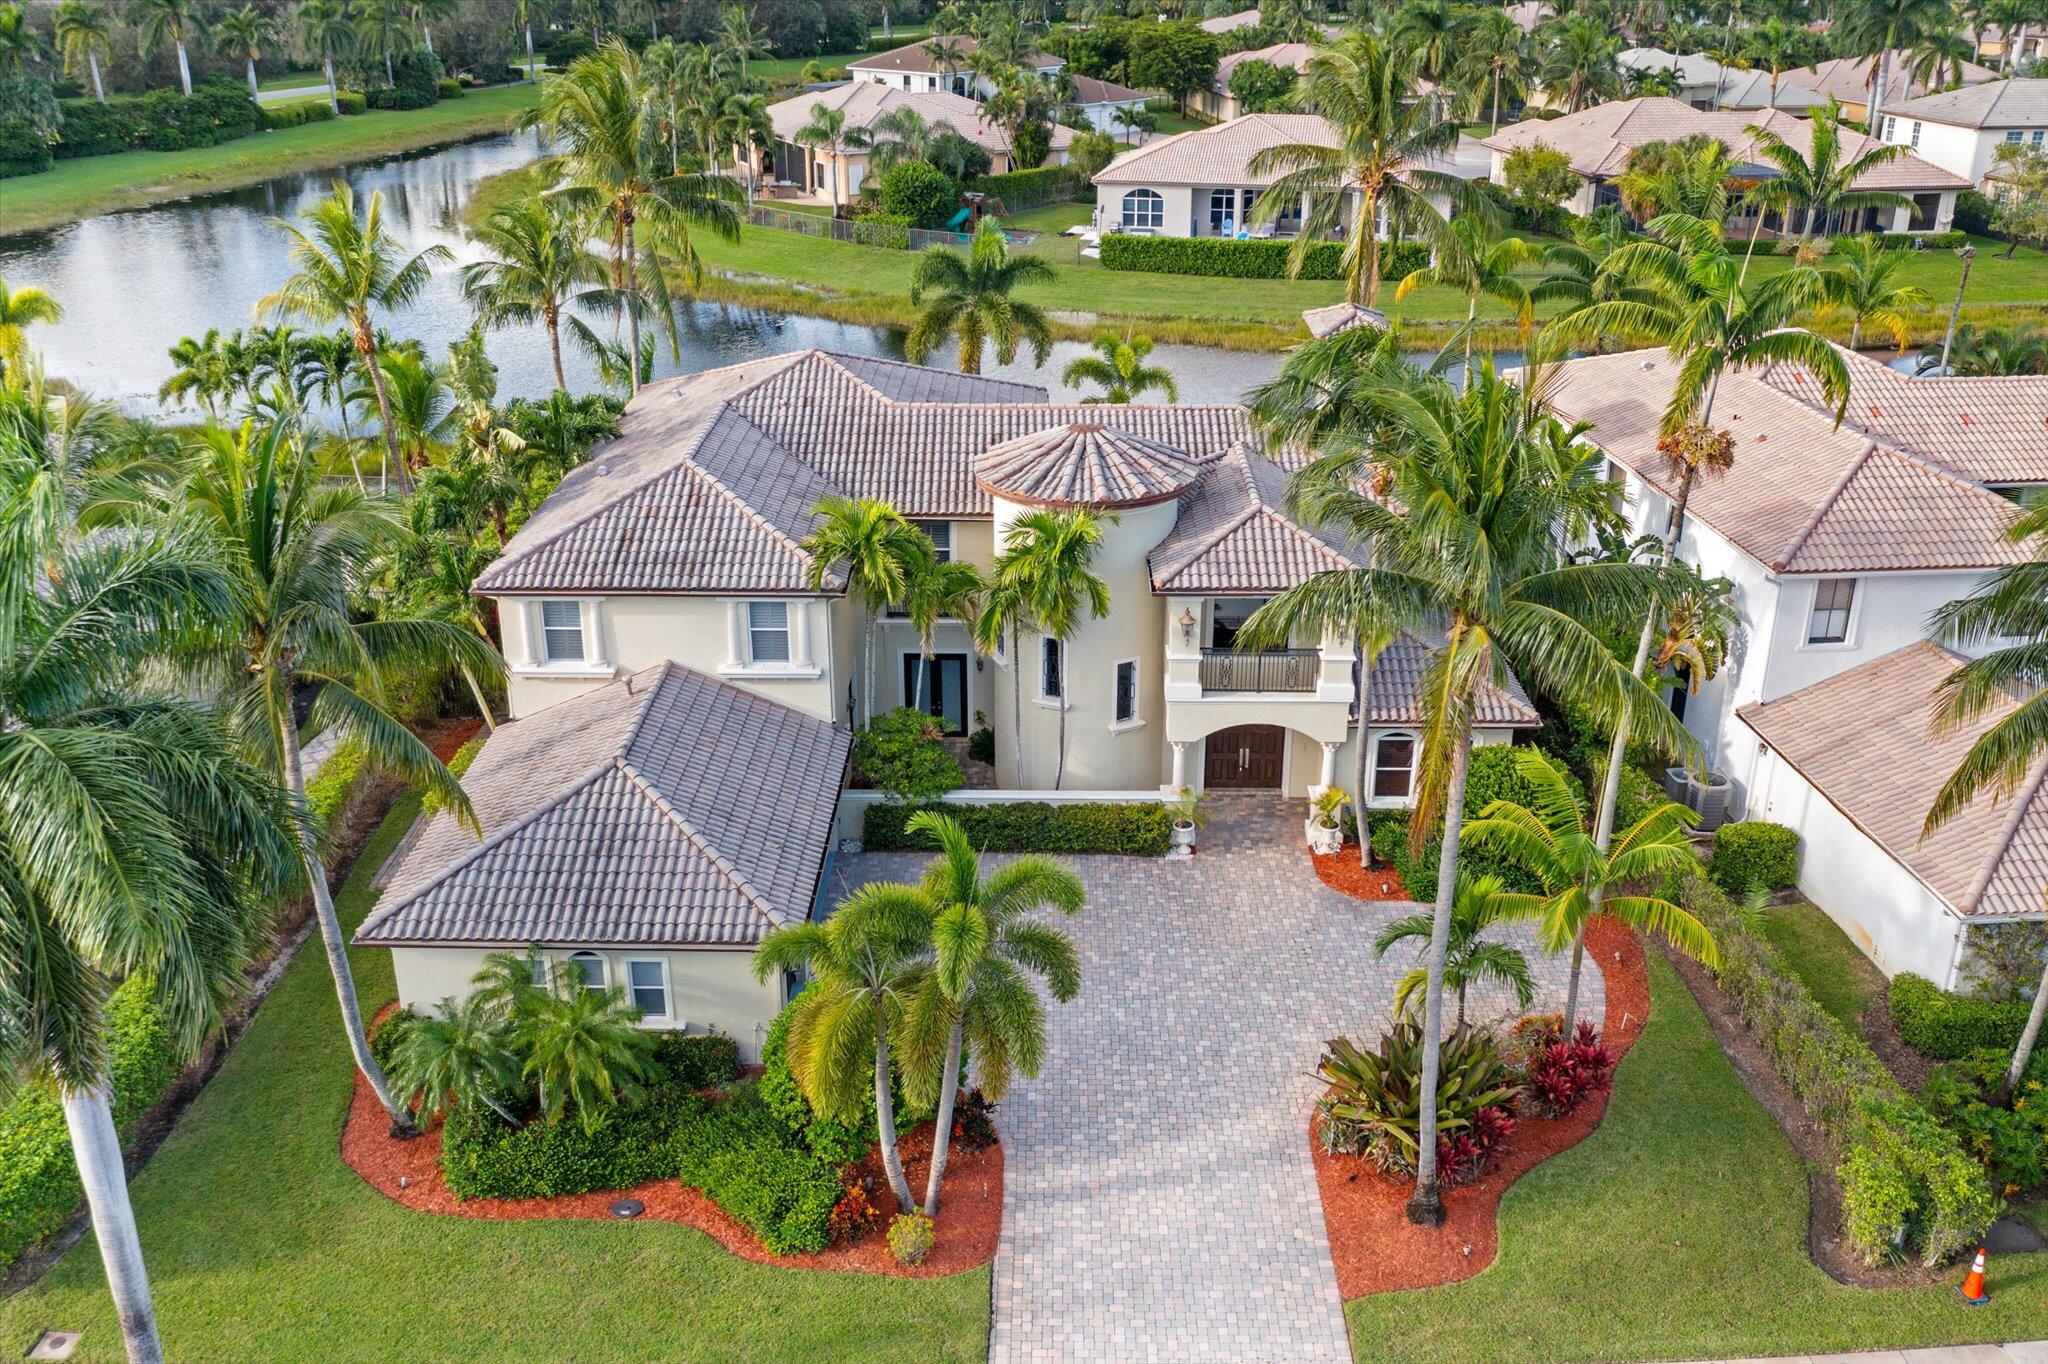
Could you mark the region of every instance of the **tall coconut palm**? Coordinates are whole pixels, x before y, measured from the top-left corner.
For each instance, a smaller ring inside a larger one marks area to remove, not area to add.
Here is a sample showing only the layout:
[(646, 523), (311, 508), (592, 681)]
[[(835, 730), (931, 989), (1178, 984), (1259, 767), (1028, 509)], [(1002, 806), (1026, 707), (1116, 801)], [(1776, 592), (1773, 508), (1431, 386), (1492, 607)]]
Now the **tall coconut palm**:
[(537, 66), (533, 33), (533, 23), (536, 9), (542, 0), (514, 0), (515, 19), (522, 32), (526, 55), (526, 72), (528, 81), (537, 80)]
[(1062, 375), (1062, 382), (1071, 388), (1093, 383), (1103, 392), (1083, 398), (1084, 403), (1130, 403), (1148, 391), (1160, 391), (1169, 403), (1178, 401), (1178, 384), (1170, 368), (1145, 364), (1154, 346), (1151, 337), (1143, 335), (1119, 337), (1108, 331), (1098, 333), (1090, 344), (1094, 354), (1080, 356), (1069, 363)]
[(943, 125), (930, 124), (916, 108), (905, 105), (891, 110), (873, 121), (868, 130), (871, 148), (870, 173), (878, 177), (902, 162), (931, 162), (933, 143), (944, 130)]
[(1417, 75), (1435, 85), (1444, 84), (1457, 61), (1463, 36), (1472, 19), (1470, 12), (1448, 0), (1409, 0), (1395, 16), (1389, 36), (1396, 45), (1415, 56)]
[(1631, 150), (1623, 172), (1613, 182), (1626, 212), (1642, 222), (1666, 214), (1687, 216), (1718, 224), (1726, 218), (1732, 206), (1731, 185), (1741, 166), (1721, 139), (1696, 133), (1672, 142), (1652, 142)]
[[(1290, 503), (1307, 522), (1338, 530), (1365, 548), (1365, 566), (1319, 573), (1260, 607), (1240, 634), (1248, 648), (1272, 647), (1296, 635), (1355, 630), (1368, 621), (1383, 638), (1405, 630), (1429, 642), (1422, 691), (1424, 715), (1409, 833), (1416, 846), (1441, 822), (1440, 854), (1426, 986), (1418, 1177), (1408, 1216), (1419, 1223), (1440, 1224), (1443, 1215), (1436, 1163), (1437, 1074), (1443, 1025), (1443, 974), (1454, 904), (1473, 718), (1482, 687), (1500, 682), (1511, 671), (1536, 691), (1617, 724), (1634, 715), (1639, 738), (1669, 752), (1689, 753), (1692, 742), (1642, 682), (1614, 659), (1597, 630), (1637, 616), (1652, 600), (1657, 570), (1635, 563), (1570, 563), (1563, 557), (1560, 528), (1580, 518), (1583, 487), (1564, 463), (1569, 444), (1521, 391), (1483, 363), (1463, 396), (1430, 377), (1365, 385), (1356, 400), (1373, 414), (1372, 438), (1338, 437), (1327, 442), (1316, 460), (1290, 478)], [(1383, 500), (1362, 485), (1373, 474), (1386, 487)]]
[(104, 103), (107, 99), (103, 82), (101, 60), (112, 55), (107, 11), (87, 0), (64, 0), (58, 7), (54, 22), (54, 32), (67, 74), (75, 75), (82, 64), (88, 70), (96, 99)]
[(860, 127), (850, 125), (844, 109), (829, 107), (822, 103), (813, 103), (806, 124), (795, 132), (792, 139), (798, 144), (830, 155), (826, 169), (830, 182), (830, 199), (836, 213), (840, 203), (840, 185), (846, 174), (845, 153), (869, 146), (869, 134)]
[(935, 841), (940, 849), (919, 883), (878, 889), (901, 900), (903, 917), (930, 924), (929, 966), (911, 992), (902, 1027), (901, 1054), (907, 1079), (906, 1096), (919, 1105), (936, 1100), (932, 1155), (922, 1212), (929, 1218), (937, 1215), (961, 1070), (970, 1061), (981, 1092), (992, 1102), (1001, 1100), (1013, 1075), (1037, 1076), (1045, 1053), (1045, 1010), (1030, 977), (1042, 978), (1046, 995), (1063, 1004), (1076, 998), (1082, 981), (1078, 949), (1064, 932), (1033, 917), (1046, 908), (1071, 917), (1085, 906), (1085, 888), (1077, 875), (1051, 859), (1029, 855), (1011, 859), (984, 877), (976, 849), (956, 820), (932, 810), (912, 815), (908, 829)]
[[(1290, 274), (1299, 274), (1315, 241), (1344, 230), (1343, 268), (1347, 301), (1373, 307), (1380, 284), (1380, 223), (1390, 230), (1416, 229), (1434, 238), (1445, 223), (1431, 196), (1440, 197), (1468, 212), (1487, 211), (1468, 184), (1425, 163), (1456, 148), (1458, 125), (1440, 117), (1433, 102), (1418, 98), (1414, 58), (1374, 35), (1356, 33), (1312, 54), (1293, 97), (1300, 111), (1320, 115), (1330, 125), (1331, 141), (1282, 143), (1256, 152), (1249, 166), (1254, 175), (1276, 177), (1255, 203), (1251, 217), (1266, 223), (1305, 204), (1301, 228), (1288, 257)], [(1356, 208), (1347, 225), (1343, 217), (1347, 204)]]
[[(456, 432), (454, 399), (441, 372), (412, 348), (386, 348), (377, 361), (389, 401), (390, 420), (408, 476), (413, 476), (428, 463), (430, 456), (452, 439)], [(362, 394), (365, 408), (374, 406), (374, 393)]]
[(1524, 350), (1533, 324), (1534, 302), (1532, 286), (1516, 273), (1539, 264), (1546, 258), (1543, 249), (1517, 237), (1502, 237), (1486, 219), (1467, 214), (1453, 220), (1439, 238), (1433, 260), (1402, 279), (1394, 292), (1397, 303), (1423, 284), (1438, 284), (1458, 289), (1466, 295), (1468, 306), (1463, 332), (1465, 382), (1470, 380), (1479, 301), (1485, 296), (1509, 307), (1524, 337)]
[(984, 585), (979, 570), (967, 560), (941, 559), (929, 551), (911, 560), (904, 596), (899, 604), (918, 636), (921, 661), (911, 701), (913, 709), (925, 708), (926, 685), (934, 652), (936, 628), (942, 619), (973, 622), (980, 612)]
[(219, 716), (146, 680), (186, 633), (231, 609), (233, 587), (190, 531), (147, 526), (112, 537), (79, 534), (69, 520), (72, 491), (24, 406), (0, 413), (0, 692), (0, 878), (0, 1060), (0, 1092), (32, 1078), (55, 1084), (129, 1361), (151, 1364), (164, 1359), (112, 1109), (107, 999), (121, 981), (146, 991), (180, 1053), (190, 1057), (244, 990), (243, 968), (260, 943), (274, 899), (297, 879), (291, 812), (275, 783), (241, 759)]
[(1545, 45), (1536, 76), (1549, 101), (1567, 113), (1574, 113), (1622, 95), (1624, 83), (1618, 59), (1624, 40), (1609, 26), (1591, 15), (1578, 14), (1558, 19), (1544, 26), (1540, 37)]
[(767, 58), (772, 52), (774, 47), (744, 4), (734, 2), (720, 11), (714, 43), (722, 54), (738, 61), (742, 82), (748, 79), (748, 60), (754, 57)]
[(1853, 318), (1848, 349), (1858, 349), (1862, 327), (1868, 322), (1882, 329), (1892, 338), (1896, 348), (1903, 351), (1908, 338), (1907, 310), (1932, 307), (1932, 299), (1923, 289), (1897, 280), (1901, 270), (1907, 263), (1905, 253), (1885, 249), (1874, 234), (1837, 239), (1825, 261), (1826, 305), (1830, 310), (1845, 311)]
[(428, 54), (435, 55), (432, 25), (452, 18), (458, 10), (457, 0), (410, 0), (410, 15), (414, 23), (419, 26), (423, 47)]
[[(1058, 743), (1054, 790), (1062, 789), (1067, 745), (1067, 716), (1071, 706), (1070, 642), (1081, 627), (1083, 610), (1097, 620), (1110, 612), (1110, 588), (1092, 568), (1106, 518), (1085, 509), (1041, 510), (1026, 512), (1007, 527), (1003, 554), (997, 566), (998, 578), (1014, 582), (1037, 629), (1056, 643), (1058, 692)], [(1022, 687), (1021, 659), (1013, 684)]]
[(1711, 967), (1718, 965), (1717, 947), (1709, 930), (1684, 908), (1660, 896), (1622, 893), (1634, 885), (1659, 883), (1665, 875), (1695, 863), (1684, 834), (1697, 817), (1681, 804), (1661, 802), (1614, 838), (1610, 849), (1599, 848), (1586, 802), (1562, 768), (1543, 751), (1528, 747), (1518, 752), (1517, 770), (1533, 795), (1528, 806), (1504, 799), (1490, 802), (1463, 831), (1465, 845), (1497, 856), (1528, 873), (1541, 887), (1537, 893), (1503, 892), (1493, 900), (1496, 920), (1535, 922), (1541, 947), (1554, 954), (1569, 950), (1572, 955), (1561, 1031), (1569, 1038), (1576, 1022), (1582, 969), (1584, 927), (1594, 913), (1605, 913), (1638, 930), (1657, 933), (1679, 951)]
[(190, 40), (204, 36), (207, 27), (199, 0), (135, 0), (131, 14), (141, 25), (139, 46), (142, 55), (148, 56), (168, 42), (174, 47), (184, 96), (190, 98), (193, 91), (188, 45)]
[(387, 87), (396, 87), (394, 58), (411, 50), (412, 40), (401, 0), (354, 0), (356, 11), (355, 25), (358, 47), (365, 56), (381, 60), (385, 70)]
[(257, 100), (260, 94), (256, 64), (273, 33), (272, 21), (269, 15), (250, 4), (220, 15), (214, 21), (211, 37), (216, 53), (237, 55), (244, 59), (246, 79), (252, 101)]
[[(666, 282), (669, 271), (680, 271), (695, 281), (702, 273), (690, 236), (692, 226), (708, 228), (724, 239), (737, 241), (739, 188), (730, 178), (713, 173), (664, 174), (660, 163), (659, 112), (647, 98), (640, 57), (614, 39), (543, 86), (539, 105), (525, 120), (564, 150), (538, 164), (557, 183), (550, 191), (575, 216), (602, 226), (612, 254), (609, 284), (613, 305), (626, 316), (629, 356), (640, 356), (642, 312), (653, 310), (673, 339), (675, 325)], [(640, 382), (638, 364), (629, 367), (629, 389), (636, 393)]]
[(25, 367), (30, 353), (27, 341), (27, 327), (39, 324), (52, 324), (61, 320), (64, 311), (53, 295), (35, 285), (10, 289), (0, 277), (0, 374), (15, 372)]
[[(356, 621), (348, 594), (402, 538), (403, 527), (392, 507), (368, 501), (356, 489), (323, 487), (319, 469), (285, 428), (244, 426), (238, 433), (211, 427), (202, 438), (184, 500), (210, 536), (233, 585), (234, 614), (192, 662), (201, 679), (227, 698), (246, 751), (305, 807), (306, 782), (293, 699), (303, 685), (318, 684), (309, 723), (364, 748), (376, 766), (414, 782), (473, 826), (467, 798), (438, 757), (383, 709), (385, 681), (394, 669), (466, 667), (481, 676), (499, 676), (503, 660), (475, 635), (447, 622), (395, 619)], [(318, 832), (308, 820), (300, 832), (301, 853), (351, 1052), (399, 1135), (411, 1132), (410, 1112), (396, 1100), (367, 1042), (342, 930), (319, 856)]]
[(294, 15), (294, 25), (300, 44), (320, 57), (330, 102), (330, 109), (338, 118), (340, 110), (334, 66), (335, 58), (352, 55), (357, 48), (356, 27), (344, 0), (302, 0)]
[(914, 264), (910, 297), (921, 313), (904, 341), (907, 357), (918, 363), (950, 335), (957, 337), (957, 366), (962, 373), (979, 374), (984, 343), (992, 343), (998, 363), (1013, 363), (1021, 343), (1030, 342), (1035, 364), (1042, 365), (1051, 348), (1051, 325), (1042, 308), (1012, 296), (1019, 285), (1053, 280), (1052, 266), (1037, 256), (1011, 256), (1005, 236), (992, 218), (983, 218), (965, 254), (940, 246), (927, 247)]
[(384, 228), (382, 191), (373, 191), (359, 218), (352, 187), (337, 179), (331, 195), (300, 215), (304, 228), (279, 218), (272, 221), (292, 238), (290, 257), (297, 271), (277, 291), (256, 303), (257, 314), (281, 318), (300, 317), (318, 323), (343, 322), (353, 337), (363, 373), (370, 381), (378, 410), (386, 454), (385, 477), (395, 468), (403, 480), (404, 468), (386, 386), (373, 310), (399, 310), (413, 302), (430, 281), (433, 266), (453, 260), (446, 247), (435, 245), (408, 257)]
[(1769, 107), (1776, 108), (1781, 72), (1796, 61), (1803, 30), (1777, 15), (1773, 15), (1748, 29), (1743, 45), (1747, 58), (1770, 72)]
[(1897, 159), (1907, 150), (1899, 144), (1871, 144), (1862, 154), (1845, 160), (1839, 106), (1832, 100), (1808, 120), (1809, 147), (1802, 152), (1769, 127), (1750, 126), (1756, 154), (1775, 169), (1776, 175), (1758, 185), (1751, 195), (1752, 201), (1788, 214), (1794, 208), (1803, 210), (1800, 240), (1810, 237), (1816, 226), (1846, 212), (1864, 207), (1913, 207), (1911, 197), (1892, 191), (1856, 187), (1876, 169)]
[(931, 923), (922, 906), (909, 903), (891, 886), (875, 882), (847, 896), (827, 919), (775, 927), (764, 938), (752, 958), (756, 978), (765, 983), (796, 971), (810, 975), (812, 983), (797, 1000), (788, 1031), (787, 1053), (793, 1075), (808, 1102), (822, 1117), (857, 1122), (863, 1108), (869, 1056), (878, 1142), (886, 1176), (901, 1213), (915, 1207), (897, 1146), (889, 1035), (903, 1018), (909, 993), (917, 983), (920, 954), (931, 939)]
[(1874, 124), (1888, 100), (1893, 73), (1892, 64), (1898, 49), (1916, 47), (1926, 34), (1944, 30), (1953, 24), (1953, 6), (1946, 0), (1846, 0), (1835, 15), (1831, 36), (1838, 38), (1843, 52), (1872, 53), (1869, 83), (1871, 95), (1868, 107)]
[(1526, 97), (1535, 69), (1534, 49), (1527, 33), (1503, 10), (1488, 8), (1480, 11), (1459, 42), (1458, 69), (1463, 79), (1486, 101), (1490, 131), (1498, 133), (1503, 93), (1513, 99)]
[[(1463, 1029), (1466, 1024), (1468, 992), (1472, 985), (1492, 981), (1504, 986), (1514, 995), (1518, 1011), (1526, 1011), (1534, 997), (1534, 981), (1525, 954), (1511, 945), (1488, 938), (1485, 933), (1500, 917), (1495, 904), (1505, 889), (1501, 878), (1493, 875), (1461, 875), (1456, 887), (1443, 973), (1444, 988), (1454, 992), (1457, 1004), (1454, 1028)], [(1426, 957), (1433, 930), (1433, 915), (1426, 912), (1404, 916), (1385, 925), (1374, 939), (1375, 956), (1383, 957), (1400, 943), (1416, 941)], [(1425, 965), (1412, 968), (1398, 980), (1393, 1003), (1397, 1013), (1406, 1014), (1427, 991), (1427, 969)]]
[(878, 709), (875, 675), (875, 635), (879, 617), (894, 602), (902, 601), (915, 568), (931, 554), (930, 541), (888, 504), (879, 500), (827, 497), (814, 508), (818, 523), (801, 544), (808, 557), (807, 584), (814, 592), (843, 572), (846, 589), (859, 601), (863, 612), (861, 721), (863, 729)]
[(543, 198), (518, 201), (495, 210), (474, 234), (487, 256), (461, 268), (462, 288), (482, 324), (494, 328), (539, 322), (546, 332), (557, 390), (567, 392), (560, 337), (562, 314), (579, 288), (602, 283), (605, 269), (559, 201)]

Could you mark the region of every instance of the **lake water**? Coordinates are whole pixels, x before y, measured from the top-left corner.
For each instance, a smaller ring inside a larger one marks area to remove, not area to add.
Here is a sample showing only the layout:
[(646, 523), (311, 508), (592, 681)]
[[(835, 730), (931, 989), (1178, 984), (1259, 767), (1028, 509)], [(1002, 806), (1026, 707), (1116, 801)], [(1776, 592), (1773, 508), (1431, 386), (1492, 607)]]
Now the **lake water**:
[[(253, 325), (253, 305), (291, 275), (287, 237), (271, 219), (293, 217), (325, 195), (336, 177), (349, 181), (360, 199), (380, 190), (386, 199), (389, 231), (412, 251), (440, 243), (463, 263), (481, 254), (460, 230), (460, 211), (479, 179), (528, 163), (538, 154), (533, 134), (511, 135), (317, 173), (283, 177), (254, 187), (106, 215), (43, 232), (0, 238), (0, 275), (12, 288), (35, 284), (54, 293), (66, 312), (62, 322), (31, 332), (50, 372), (137, 413), (156, 410), (156, 391), (171, 370), (166, 350), (183, 336)], [(679, 308), (680, 361), (657, 347), (658, 373), (694, 372), (765, 355), (814, 347), (901, 358), (902, 338), (898, 331), (719, 304), (695, 303)], [(1231, 401), (1278, 370), (1280, 356), (1161, 344), (1153, 356), (1177, 375), (1182, 401)], [(443, 268), (413, 307), (381, 320), (392, 334), (417, 338), (437, 361), (470, 324), (471, 315), (452, 266)], [(501, 397), (542, 395), (553, 385), (544, 331), (537, 327), (492, 332), (487, 345), (499, 368)], [(1046, 385), (1062, 397), (1058, 374), (1083, 345), (1065, 341), (1044, 366), (984, 364), (985, 373)], [(595, 368), (564, 341), (572, 389), (596, 387)]]

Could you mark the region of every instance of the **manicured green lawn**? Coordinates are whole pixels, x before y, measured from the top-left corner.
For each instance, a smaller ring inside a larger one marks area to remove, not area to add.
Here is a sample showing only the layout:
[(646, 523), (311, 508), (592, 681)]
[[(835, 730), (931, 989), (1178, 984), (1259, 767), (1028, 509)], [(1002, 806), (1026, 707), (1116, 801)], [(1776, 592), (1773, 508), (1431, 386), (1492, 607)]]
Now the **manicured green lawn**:
[(258, 89), (264, 91), (287, 89), (324, 83), (325, 77), (322, 69), (316, 67), (296, 69), (264, 77), (259, 70)]
[(1953, 1281), (1916, 1290), (1870, 1290), (1840, 1286), (1814, 1266), (1805, 1251), (1807, 1198), (1804, 1174), (1792, 1147), (1734, 1074), (1689, 993), (1660, 955), (1650, 953), (1653, 1014), (1645, 1033), (1624, 1061), (1606, 1120), (1588, 1139), (1524, 1177), (1502, 1199), (1500, 1258), (1477, 1278), (1449, 1287), (1367, 1297), (1347, 1304), (1354, 1356), (1361, 1361), (1548, 1361), (1672, 1359), (1811, 1353), (2034, 1338), (2048, 1319), (2048, 1255), (2003, 1255), (1992, 1268), (1990, 1305), (1966, 1310), (1956, 1299)]
[(383, 111), (264, 133), (214, 147), (177, 152), (134, 152), (60, 162), (51, 171), (7, 181), (0, 195), (0, 235), (59, 224), (111, 210), (250, 184), (292, 172), (335, 166), (366, 157), (396, 153), (506, 129), (534, 101), (536, 86), (524, 82), (479, 90), (419, 111)]
[(1883, 976), (1826, 913), (1805, 901), (1769, 908), (1765, 922), (1765, 934), (1825, 1010), (1854, 1031), (1866, 1006), (1886, 989)]
[(1002, 220), (1005, 227), (1056, 234), (1064, 232), (1067, 228), (1091, 221), (1094, 210), (1093, 203), (1053, 203), (1011, 214)]
[[(667, 1223), (493, 1222), (409, 1212), (374, 1192), (341, 1162), (337, 1147), (352, 1080), (330, 978), (317, 939), (300, 953), (222, 1068), (134, 1185), (134, 1195), (168, 1357), (175, 1360), (307, 1362), (416, 1360), (757, 1361), (980, 1359), (985, 1349), (989, 1295), (987, 1270), (923, 1281), (770, 1268), (732, 1257), (702, 1233)], [(76, 1360), (109, 1364), (122, 1354), (96, 1251), (88, 1237), (42, 1282), (0, 1303), (0, 1357), (19, 1358), (45, 1327), (85, 1330)], [(352, 929), (371, 905), (368, 878), (419, 809), (409, 797), (379, 831), (339, 899), (343, 919)], [(394, 993), (387, 951), (354, 954), (362, 995), (373, 1009)]]

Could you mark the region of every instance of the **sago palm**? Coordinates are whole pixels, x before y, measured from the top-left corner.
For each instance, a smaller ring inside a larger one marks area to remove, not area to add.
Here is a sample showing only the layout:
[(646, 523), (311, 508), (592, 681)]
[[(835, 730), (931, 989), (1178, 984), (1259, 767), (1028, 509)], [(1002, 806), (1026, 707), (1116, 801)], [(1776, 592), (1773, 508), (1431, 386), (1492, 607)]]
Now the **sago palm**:
[(1107, 331), (1098, 333), (1090, 344), (1093, 354), (1080, 356), (1071, 361), (1062, 374), (1062, 382), (1073, 389), (1089, 383), (1098, 386), (1103, 392), (1082, 399), (1087, 403), (1131, 403), (1148, 391), (1161, 391), (1169, 403), (1178, 401), (1177, 380), (1169, 367), (1146, 364), (1154, 344), (1150, 336), (1141, 335), (1119, 338)]
[(827, 497), (813, 509), (818, 523), (800, 545), (809, 557), (806, 585), (816, 592), (835, 569), (844, 568), (848, 590), (863, 608), (861, 725), (863, 729), (877, 711), (874, 646), (879, 617), (893, 603), (902, 601), (914, 569), (932, 553), (929, 540), (887, 503), (876, 499)]
[[(1475, 984), (1496, 981), (1512, 992), (1518, 1011), (1526, 1011), (1534, 997), (1534, 983), (1525, 954), (1511, 945), (1487, 938), (1485, 933), (1499, 918), (1495, 903), (1505, 889), (1498, 875), (1461, 876), (1456, 886), (1443, 970), (1443, 987), (1455, 993), (1457, 1005), (1454, 1027), (1461, 1029), (1466, 1025), (1468, 989)], [(1374, 938), (1374, 953), (1382, 958), (1398, 944), (1415, 940), (1420, 946), (1420, 954), (1426, 957), (1433, 931), (1433, 915), (1424, 911), (1389, 922)], [(1397, 981), (1394, 999), (1395, 1012), (1406, 1014), (1426, 992), (1428, 975), (1426, 964), (1411, 969)]]
[[(1016, 587), (1028, 616), (1040, 632), (1056, 641), (1058, 742), (1054, 789), (1062, 789), (1067, 749), (1067, 717), (1072, 705), (1070, 643), (1083, 624), (1083, 613), (1098, 620), (1110, 612), (1109, 586), (1092, 568), (1105, 526), (1116, 519), (1083, 509), (1054, 510), (1036, 509), (1019, 516), (1006, 530), (1004, 546), (994, 565), (995, 581)], [(1022, 687), (1022, 660), (1013, 660), (1018, 670), (1012, 684)]]
[(980, 374), (983, 346), (991, 342), (998, 363), (1012, 364), (1022, 343), (1030, 342), (1035, 364), (1043, 365), (1052, 343), (1051, 325), (1042, 308), (1012, 296), (1019, 285), (1052, 281), (1056, 275), (1048, 263), (1035, 255), (1012, 256), (1007, 240), (993, 218), (982, 219), (965, 254), (940, 246), (927, 247), (914, 264), (910, 292), (911, 303), (921, 311), (904, 341), (907, 358), (919, 363), (950, 335), (957, 337), (957, 363), (961, 373)]

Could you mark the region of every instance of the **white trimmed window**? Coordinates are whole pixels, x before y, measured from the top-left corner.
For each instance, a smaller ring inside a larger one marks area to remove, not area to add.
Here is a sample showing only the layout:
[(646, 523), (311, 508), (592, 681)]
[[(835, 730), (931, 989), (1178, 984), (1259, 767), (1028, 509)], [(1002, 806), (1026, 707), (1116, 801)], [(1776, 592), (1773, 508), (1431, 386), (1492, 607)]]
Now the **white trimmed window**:
[(1412, 794), (1416, 748), (1414, 736), (1402, 734), (1391, 734), (1380, 737), (1375, 745), (1372, 775), (1372, 795), (1375, 800), (1406, 800)]
[(1040, 697), (1046, 700), (1061, 700), (1064, 695), (1064, 667), (1061, 641), (1052, 637), (1041, 638)]
[(1922, 122), (1917, 120), (1911, 124), (1911, 132), (1909, 145), (1911, 149), (1917, 150), (1920, 145), (1922, 126)]
[(1140, 188), (1126, 193), (1122, 200), (1121, 223), (1124, 228), (1154, 230), (1163, 229), (1164, 217), (1164, 200), (1155, 190)]
[(1138, 660), (1123, 660), (1116, 664), (1114, 682), (1114, 724), (1121, 726), (1135, 725), (1140, 722), (1138, 698)]
[(2020, 145), (2023, 141), (2024, 135), (2022, 131), (2017, 129), (2007, 131), (2004, 135), (2004, 140), (2006, 144)]
[(2048, 130), (2037, 130), (2030, 133), (2029, 140), (2030, 145), (2038, 148), (2044, 145), (2044, 138), (2048, 138)]
[(571, 954), (568, 961), (581, 970), (582, 987), (586, 990), (604, 990), (608, 984), (607, 965), (604, 957), (596, 952), (582, 951)]
[(533, 951), (526, 960), (527, 971), (531, 982), (535, 987), (546, 989), (550, 982), (550, 969), (547, 957), (538, 951)]
[(756, 664), (783, 664), (791, 661), (789, 608), (787, 602), (748, 602), (746, 608), (749, 661)]
[(912, 525), (926, 535), (933, 547), (936, 559), (941, 562), (950, 562), (954, 557), (953, 525), (947, 521), (912, 521)]
[(1856, 579), (1845, 578), (1818, 581), (1815, 585), (1814, 597), (1807, 633), (1807, 644), (1839, 644), (1847, 642), (1855, 597)]
[(665, 1019), (670, 1016), (667, 962), (656, 958), (628, 960), (625, 964), (627, 979), (626, 984), (631, 1002), (645, 1018)]
[(588, 655), (585, 642), (582, 603), (575, 601), (548, 600), (540, 603), (540, 610), (543, 663), (586, 662)]
[(1885, 116), (1881, 140), (1888, 143), (1895, 141), (1894, 135), (1897, 121), (1894, 116)]

